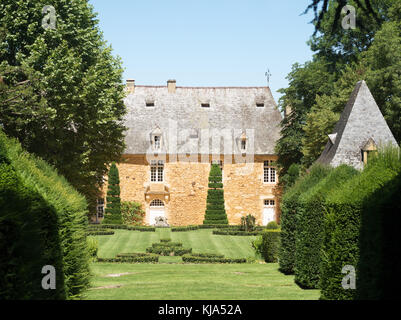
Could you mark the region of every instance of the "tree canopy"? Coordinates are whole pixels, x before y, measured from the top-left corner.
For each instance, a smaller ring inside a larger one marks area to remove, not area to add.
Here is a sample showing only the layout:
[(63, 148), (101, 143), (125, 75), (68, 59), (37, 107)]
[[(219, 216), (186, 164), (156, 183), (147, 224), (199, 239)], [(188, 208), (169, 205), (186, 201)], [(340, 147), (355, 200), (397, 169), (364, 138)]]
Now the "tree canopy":
[(122, 69), (120, 59), (113, 56), (111, 48), (103, 39), (96, 16), (87, 0), (56, 0), (51, 2), (56, 14), (56, 29), (42, 27), (43, 9), (49, 2), (44, 0), (1, 0), (0, 8), (0, 121), (7, 135), (18, 138), (25, 149), (43, 158), (52, 164), (94, 205), (103, 176), (107, 173), (107, 165), (118, 158), (124, 149), (124, 128), (122, 121), (125, 112), (124, 99), (124, 88), (122, 82)]

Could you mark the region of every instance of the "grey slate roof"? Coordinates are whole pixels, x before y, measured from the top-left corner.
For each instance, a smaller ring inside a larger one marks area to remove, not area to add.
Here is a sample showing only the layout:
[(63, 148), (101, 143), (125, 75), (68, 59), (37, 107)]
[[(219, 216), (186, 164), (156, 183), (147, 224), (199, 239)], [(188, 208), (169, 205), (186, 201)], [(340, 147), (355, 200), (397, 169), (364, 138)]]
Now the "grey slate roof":
[(363, 169), (362, 155), (361, 151), (371, 138), (378, 147), (391, 143), (397, 147), (397, 143), (386, 122), (365, 81), (360, 81), (357, 84), (336, 126), (332, 135), (329, 135), (329, 140), (323, 152), (317, 161), (324, 164), (328, 164), (336, 167), (342, 164), (347, 164), (359, 169)]
[[(247, 153), (251, 153), (253, 148), (254, 154), (269, 155), (275, 154), (274, 147), (280, 135), (280, 122), (282, 118), (269, 88), (264, 87), (177, 87), (174, 93), (168, 92), (167, 86), (135, 86), (135, 91), (127, 96), (124, 101), (128, 109), (124, 125), (129, 129), (126, 133), (126, 146), (125, 154), (144, 154), (151, 149), (151, 137), (157, 130), (162, 137), (162, 148), (166, 153), (215, 154), (233, 154), (238, 153), (239, 140), (245, 132), (248, 142), (248, 148)], [(222, 136), (232, 142), (232, 147), (225, 151), (223, 140), (218, 137)], [(153, 102), (155, 107), (146, 107), (147, 102)], [(210, 104), (210, 108), (201, 107), (201, 104)], [(256, 103), (264, 103), (264, 107), (257, 107)], [(205, 133), (209, 132), (210, 136), (206, 138)]]

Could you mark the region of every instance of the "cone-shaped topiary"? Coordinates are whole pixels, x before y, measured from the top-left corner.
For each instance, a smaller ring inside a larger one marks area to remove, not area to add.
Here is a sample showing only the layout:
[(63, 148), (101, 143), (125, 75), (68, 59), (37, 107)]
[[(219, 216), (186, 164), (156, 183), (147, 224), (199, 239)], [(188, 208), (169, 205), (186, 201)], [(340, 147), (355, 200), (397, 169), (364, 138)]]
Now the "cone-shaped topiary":
[(204, 224), (228, 224), (228, 221), (225, 209), (224, 202), (224, 195), (222, 179), (222, 173), (220, 167), (216, 164), (212, 164), (212, 165), (209, 177), (209, 188), (207, 198), (207, 206), (205, 214)]
[(122, 224), (121, 206), (119, 180), (119, 173), (116, 165), (113, 163), (110, 168), (108, 177), (108, 181), (107, 202), (105, 213), (105, 217), (102, 223), (109, 224)]

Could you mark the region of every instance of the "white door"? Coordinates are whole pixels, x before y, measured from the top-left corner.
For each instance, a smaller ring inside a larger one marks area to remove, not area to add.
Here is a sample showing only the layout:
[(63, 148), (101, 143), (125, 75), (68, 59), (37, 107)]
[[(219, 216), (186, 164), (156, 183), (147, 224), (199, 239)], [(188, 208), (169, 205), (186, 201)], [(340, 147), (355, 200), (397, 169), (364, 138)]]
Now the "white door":
[(275, 221), (275, 200), (264, 200), (263, 219), (262, 220), (263, 225), (267, 225), (269, 222), (274, 221)]
[(163, 201), (156, 199), (157, 200), (153, 200), (150, 205), (149, 215), (149, 219), (148, 221), (149, 225), (155, 225), (156, 221), (155, 218), (158, 217), (165, 217), (165, 210)]

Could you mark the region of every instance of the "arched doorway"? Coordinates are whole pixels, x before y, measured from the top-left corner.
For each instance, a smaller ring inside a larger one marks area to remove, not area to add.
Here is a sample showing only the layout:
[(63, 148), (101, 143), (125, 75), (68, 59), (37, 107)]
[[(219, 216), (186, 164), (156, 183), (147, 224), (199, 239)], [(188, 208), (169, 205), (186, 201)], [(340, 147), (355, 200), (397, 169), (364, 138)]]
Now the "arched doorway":
[(149, 222), (148, 220), (149, 225), (153, 225), (156, 223), (155, 218), (158, 217), (166, 217), (165, 212), (165, 208), (164, 203), (163, 201), (159, 199), (155, 199), (150, 203), (149, 216)]
[(264, 204), (262, 220), (263, 225), (267, 225), (268, 223), (272, 221), (276, 221), (275, 206), (275, 200), (266, 199), (265, 201), (264, 199)]

